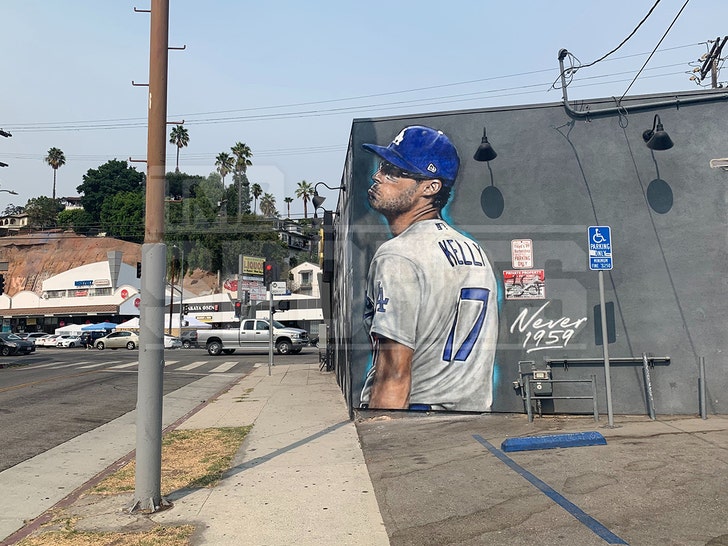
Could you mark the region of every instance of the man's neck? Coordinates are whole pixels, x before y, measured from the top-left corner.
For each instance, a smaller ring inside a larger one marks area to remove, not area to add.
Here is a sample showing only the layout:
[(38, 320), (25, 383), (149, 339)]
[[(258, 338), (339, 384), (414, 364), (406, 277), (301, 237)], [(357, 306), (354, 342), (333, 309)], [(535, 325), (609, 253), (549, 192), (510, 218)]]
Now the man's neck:
[(439, 209), (429, 206), (420, 210), (414, 210), (391, 218), (387, 218), (391, 233), (396, 237), (412, 225), (418, 222), (426, 220), (435, 219), (439, 217)]

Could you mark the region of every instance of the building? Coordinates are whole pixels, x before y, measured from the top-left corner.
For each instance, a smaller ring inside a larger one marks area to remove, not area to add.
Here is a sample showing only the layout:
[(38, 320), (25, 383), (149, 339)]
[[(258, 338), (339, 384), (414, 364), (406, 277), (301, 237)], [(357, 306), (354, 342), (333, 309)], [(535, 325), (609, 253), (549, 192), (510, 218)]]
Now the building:
[[(371, 361), (371, 348), (362, 317), (375, 311), (365, 307), (366, 275), (375, 251), (391, 237), (387, 224), (367, 203), (367, 190), (380, 159), (362, 147), (366, 143), (384, 147), (402, 141), (405, 127), (424, 125), (446, 133), (459, 152), (460, 168), (452, 195), (443, 214), (455, 228), (466, 232), (487, 254), (497, 279), (497, 292), (488, 304), (498, 306), (499, 327), (492, 381), (492, 412), (524, 411), (523, 386), (534, 369), (549, 380), (585, 381), (581, 384), (553, 384), (554, 399), (539, 399), (539, 410), (563, 413), (591, 413), (592, 401), (568, 400), (568, 395), (590, 397), (589, 378), (595, 376), (599, 409), (611, 407), (615, 413), (648, 414), (651, 399), (662, 414), (696, 414), (701, 400), (709, 413), (728, 414), (728, 339), (724, 334), (728, 309), (728, 285), (721, 279), (728, 266), (727, 173), (717, 167), (728, 164), (725, 123), (726, 91), (716, 90), (624, 97), (618, 106), (611, 98), (582, 101), (575, 109), (564, 94), (563, 102), (354, 120), (335, 221), (334, 281), (323, 285), (324, 300), (331, 301), (337, 374), (351, 408), (358, 407)], [(590, 227), (611, 227), (610, 269), (602, 270), (590, 258), (601, 250), (589, 240)], [(428, 339), (429, 344), (441, 343), (444, 357), (466, 348), (470, 335), (462, 339)], [(437, 259), (449, 258), (451, 267), (470, 261), (462, 248), (447, 249), (445, 242)], [(476, 151), (490, 147), (490, 154), (476, 158)], [(605, 341), (613, 366), (605, 363)], [(456, 337), (456, 319), (450, 331)]]
[(28, 290), (23, 290), (11, 296), (4, 294), (0, 297), (0, 313), (3, 317), (2, 330), (15, 332), (40, 331), (51, 333), (57, 328), (73, 324), (80, 324), (107, 321), (119, 323), (128, 318), (139, 315), (140, 295), (140, 280), (136, 278), (136, 268), (121, 262), (121, 253), (111, 253), (108, 260), (74, 268), (43, 281), (41, 294)]

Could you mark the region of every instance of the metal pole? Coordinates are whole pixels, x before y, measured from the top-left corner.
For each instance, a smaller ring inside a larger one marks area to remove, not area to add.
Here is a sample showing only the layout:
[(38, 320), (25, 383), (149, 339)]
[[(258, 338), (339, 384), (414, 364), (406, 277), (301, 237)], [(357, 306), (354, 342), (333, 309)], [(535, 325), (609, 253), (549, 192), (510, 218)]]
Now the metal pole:
[(700, 415), (702, 419), (707, 419), (707, 404), (706, 385), (705, 358), (701, 356), (699, 359), (699, 385), (700, 407)]
[(173, 306), (174, 292), (174, 268), (170, 267), (171, 276), (170, 279), (170, 293), (169, 314), (168, 333), (171, 337), (172, 333)]
[(156, 512), (165, 502), (161, 494), (161, 456), (164, 354), (163, 349), (166, 246), (163, 242), (164, 232), (164, 204), (166, 137), (168, 25), (169, 17), (169, 0), (152, 0), (151, 4), (147, 163), (145, 231), (145, 241), (142, 247), (142, 269), (140, 315), (140, 339), (138, 377), (135, 490), (131, 511)]
[(272, 292), (269, 286), (269, 354), (268, 375), (271, 376), (271, 367), (273, 364), (273, 296)]
[(606, 396), (608, 419), (608, 426), (613, 429), (614, 423), (612, 404), (611, 385), (610, 368), (608, 346), (608, 339), (606, 309), (603, 271), (601, 269), (598, 273), (599, 286), (600, 304), (601, 328), (602, 332), (603, 350), (606, 390)]
[(184, 246), (182, 246), (181, 251), (180, 276), (180, 295), (179, 326), (179, 333), (181, 337), (183, 322), (184, 315), (183, 308), (183, 293), (184, 271)]
[(648, 403), (648, 410), (651, 420), (656, 420), (653, 391), (649, 369), (648, 357), (646, 353), (642, 353), (643, 363), (643, 371)]
[(531, 380), (528, 375), (524, 383), (526, 398), (527, 411), (528, 419), (529, 423), (534, 421), (533, 413), (531, 393)]
[(243, 254), (239, 254), (238, 264), (237, 287), (237, 298), (241, 303), (241, 314), (242, 312), (242, 303), (244, 302), (242, 282), (243, 282)]

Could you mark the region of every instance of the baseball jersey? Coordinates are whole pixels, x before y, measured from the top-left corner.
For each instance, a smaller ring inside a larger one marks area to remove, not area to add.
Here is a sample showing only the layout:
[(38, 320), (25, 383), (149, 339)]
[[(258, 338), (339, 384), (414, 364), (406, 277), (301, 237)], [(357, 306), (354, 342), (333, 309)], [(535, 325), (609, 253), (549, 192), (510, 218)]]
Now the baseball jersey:
[[(461, 411), (489, 411), (492, 401), (492, 377), (498, 330), (496, 279), (487, 256), (478, 243), (458, 232), (441, 219), (415, 222), (399, 235), (382, 244), (376, 252), (369, 269), (366, 292), (365, 326), (371, 336), (384, 336), (414, 350), (411, 371), (410, 405), (423, 405), (438, 409)], [(362, 405), (368, 404), (372, 384), (376, 371), (375, 367), (369, 371), (361, 396)]]

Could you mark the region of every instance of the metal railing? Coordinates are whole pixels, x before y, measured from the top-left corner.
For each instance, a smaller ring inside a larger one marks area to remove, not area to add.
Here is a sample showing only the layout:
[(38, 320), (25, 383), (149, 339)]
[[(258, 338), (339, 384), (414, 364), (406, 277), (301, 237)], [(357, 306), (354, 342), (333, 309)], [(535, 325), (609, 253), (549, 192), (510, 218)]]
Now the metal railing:
[[(595, 422), (599, 420), (597, 401), (596, 376), (591, 374), (590, 379), (576, 379), (572, 380), (568, 379), (549, 379), (545, 380), (541, 379), (536, 380), (528, 377), (524, 383), (526, 404), (529, 423), (534, 421), (532, 401), (535, 399), (537, 403), (537, 408), (539, 412), (539, 416), (541, 416), (541, 401), (546, 399), (551, 400), (562, 399), (567, 400), (590, 399), (593, 401), (593, 413)], [(547, 383), (552, 385), (552, 393), (554, 383), (591, 383), (591, 395), (581, 396), (565, 396), (543, 395), (532, 396), (532, 389), (531, 385), (535, 383)]]

